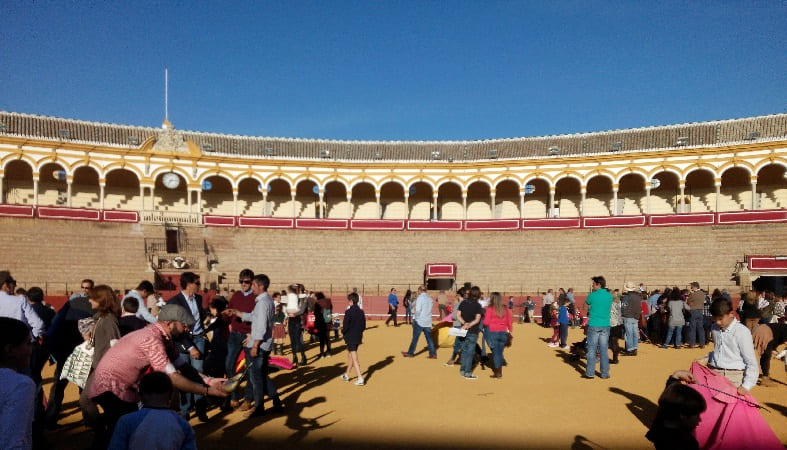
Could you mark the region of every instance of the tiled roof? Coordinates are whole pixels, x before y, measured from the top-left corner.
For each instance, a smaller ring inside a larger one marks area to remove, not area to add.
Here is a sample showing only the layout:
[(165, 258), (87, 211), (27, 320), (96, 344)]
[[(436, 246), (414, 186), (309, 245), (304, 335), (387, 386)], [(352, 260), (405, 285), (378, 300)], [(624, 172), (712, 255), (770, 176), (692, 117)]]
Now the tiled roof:
[[(551, 156), (559, 157), (648, 150), (723, 145), (758, 140), (787, 139), (787, 113), (749, 118), (566, 135), (485, 140), (481, 141), (350, 141), (242, 136), (189, 131), (182, 131), (184, 136), (198, 145), (207, 154), (257, 159), (294, 159), (388, 161), (458, 161), (488, 160), (494, 156), (499, 159), (541, 158)], [(116, 147), (137, 148), (149, 138), (157, 135), (161, 130), (157, 128), (110, 124), (0, 111), (0, 135), (83, 143)]]

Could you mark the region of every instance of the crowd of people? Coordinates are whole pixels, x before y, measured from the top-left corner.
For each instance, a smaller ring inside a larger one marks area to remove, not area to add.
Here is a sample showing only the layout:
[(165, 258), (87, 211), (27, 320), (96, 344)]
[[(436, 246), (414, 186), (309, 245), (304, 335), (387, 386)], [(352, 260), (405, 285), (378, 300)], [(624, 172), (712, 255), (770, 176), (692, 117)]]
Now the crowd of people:
[[(332, 357), (330, 330), (337, 340), (339, 328), (347, 348), (347, 366), (340, 379), (363, 386), (365, 382), (358, 354), (367, 322), (358, 290), (348, 293), (348, 308), (339, 315), (328, 297), (294, 283), (281, 292), (269, 292), (270, 279), (245, 268), (238, 275), (239, 288), (228, 298), (218, 295), (203, 305), (200, 277), (191, 271), (180, 274), (180, 291), (164, 302), (148, 280), (121, 296), (109, 286), (83, 280), (78, 291), (57, 311), (45, 303), (42, 289), (17, 290), (10, 273), (0, 270), (0, 334), (3, 346), (0, 355), (0, 388), (4, 404), (2, 410), (25, 411), (13, 416), (14, 432), (0, 436), (0, 448), (46, 448), (43, 429), (58, 427), (65, 387), (71, 381), (81, 388), (79, 403), (85, 425), (94, 431), (93, 448), (142, 448), (151, 435), (142, 431), (151, 426), (176, 430), (168, 437), (189, 447), (195, 440), (188, 421), (193, 415), (206, 422), (211, 405), (228, 412), (237, 409), (252, 417), (283, 412), (286, 408), (270, 375), (272, 358), (284, 358), (286, 341), (292, 367), (308, 365), (304, 335), (318, 344), (317, 359)], [(583, 378), (595, 378), (597, 361), (600, 365), (600, 378), (610, 378), (610, 364), (618, 363), (618, 355), (636, 356), (640, 342), (650, 342), (663, 348), (715, 344), (707, 359), (707, 367), (731, 380), (743, 396), (756, 384), (762, 368), (761, 384), (767, 385), (772, 352), (787, 339), (784, 298), (778, 300), (772, 292), (743, 294), (737, 313), (726, 291), (704, 292), (696, 281), (685, 291), (676, 287), (647, 292), (642, 284), (625, 283), (622, 293), (609, 289), (603, 276), (596, 276), (586, 302), (586, 316), (577, 305), (573, 289), (543, 292), (542, 325), (554, 329), (547, 345), (567, 349), (568, 327), (583, 326), (587, 339), (574, 347), (588, 360)], [(434, 322), (435, 302), (440, 320), (450, 322), (449, 334), (456, 337), (446, 367), (460, 366), (459, 376), (475, 381), (474, 367), (490, 368), (492, 379), (500, 379), (507, 364), (503, 351), (513, 343), (514, 297), (505, 300), (499, 291), (485, 296), (479, 287), (465, 282), (452, 303), (444, 291), (433, 297), (423, 285), (404, 294), (405, 322), (413, 326), (410, 347), (401, 354), (406, 358), (416, 357), (421, 334), (425, 337), (427, 358), (437, 359)], [(56, 364), (54, 380), (44, 409), (41, 372), (47, 360)], [(389, 317), (385, 324), (397, 323), (399, 300), (395, 287), (388, 295)], [(523, 321), (535, 322), (536, 302), (529, 297), (521, 305)], [(178, 393), (178, 413), (169, 407), (173, 390)], [(248, 379), (242, 399), (239, 382)]]

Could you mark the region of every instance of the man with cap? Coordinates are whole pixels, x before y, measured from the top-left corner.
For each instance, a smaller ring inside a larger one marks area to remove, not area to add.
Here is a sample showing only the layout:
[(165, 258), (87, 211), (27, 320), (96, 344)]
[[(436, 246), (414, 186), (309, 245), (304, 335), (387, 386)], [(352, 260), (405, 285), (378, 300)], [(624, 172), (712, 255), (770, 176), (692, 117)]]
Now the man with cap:
[(633, 281), (627, 281), (624, 285), (624, 294), (621, 301), (621, 314), (623, 321), (625, 332), (625, 339), (626, 351), (621, 354), (624, 356), (636, 356), (638, 347), (639, 335), (639, 318), (642, 313), (642, 309), (641, 305), (642, 297), (638, 287)]
[(28, 325), (31, 329), (33, 337), (36, 339), (42, 338), (45, 330), (45, 324), (36, 313), (32, 306), (24, 297), (13, 295), (16, 282), (8, 270), (0, 271), (0, 317), (6, 317), (16, 319), (21, 321)]
[(189, 328), (196, 324), (192, 315), (180, 305), (169, 304), (162, 307), (156, 323), (123, 337), (105, 353), (94, 373), (93, 382), (89, 387), (88, 397), (103, 407), (105, 423), (108, 428), (106, 436), (111, 436), (115, 424), (122, 415), (136, 411), (139, 398), (137, 387), (144, 373), (149, 369), (166, 373), (171, 379), (174, 387), (180, 391), (208, 396), (227, 397), (222, 388), (225, 378), (211, 378), (197, 371), (189, 365), (186, 357), (178, 351), (173, 341), (189, 332)]

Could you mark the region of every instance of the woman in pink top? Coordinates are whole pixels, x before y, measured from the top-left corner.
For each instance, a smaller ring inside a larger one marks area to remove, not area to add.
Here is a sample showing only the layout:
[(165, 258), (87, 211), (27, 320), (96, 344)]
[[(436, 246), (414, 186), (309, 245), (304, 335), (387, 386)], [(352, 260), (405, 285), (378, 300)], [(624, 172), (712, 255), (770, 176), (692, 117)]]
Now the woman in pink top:
[(492, 378), (502, 378), (503, 351), (509, 335), (513, 330), (513, 326), (511, 310), (506, 307), (499, 292), (492, 292), (490, 300), (490, 304), (487, 308), (484, 318), (484, 326), (488, 328), (490, 336), (488, 340), (493, 351), (493, 373)]

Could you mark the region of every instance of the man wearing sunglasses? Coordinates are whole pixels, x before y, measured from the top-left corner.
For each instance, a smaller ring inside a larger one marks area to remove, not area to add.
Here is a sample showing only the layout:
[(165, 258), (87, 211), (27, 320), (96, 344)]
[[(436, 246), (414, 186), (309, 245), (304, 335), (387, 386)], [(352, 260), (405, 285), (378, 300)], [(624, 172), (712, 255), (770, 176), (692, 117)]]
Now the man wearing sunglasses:
[[(251, 333), (251, 322), (245, 322), (239, 317), (233, 317), (229, 325), (230, 333), (228, 337), (228, 352), (226, 362), (227, 377), (231, 377), (236, 374), (236, 362), (241, 351), (244, 351), (246, 368), (252, 365), (252, 358), (250, 354), (250, 348), (244, 347), (243, 343)], [(257, 295), (252, 291), (252, 281), (255, 275), (253, 271), (247, 268), (240, 272), (238, 281), (240, 288), (234, 292), (229, 302), (229, 309), (236, 310), (242, 313), (251, 313), (255, 307)], [(247, 383), (244, 397), (245, 401), (241, 406), (238, 392), (234, 390), (221, 409), (228, 410), (240, 406), (241, 411), (251, 410), (254, 397), (253, 383)]]
[[(202, 321), (206, 316), (202, 303), (202, 297), (198, 294), (201, 282), (198, 275), (192, 272), (183, 272), (180, 277), (181, 292), (169, 299), (168, 304), (173, 304), (181, 306), (193, 317), (194, 321), (191, 333), (184, 333), (176, 339), (181, 352), (186, 356), (190, 365), (199, 372), (203, 371), (204, 361), (203, 356), (205, 351), (206, 343)], [(198, 419), (203, 422), (208, 421), (206, 400), (202, 395), (189, 393), (181, 393), (180, 406), (181, 416), (188, 420), (192, 408), (196, 411)]]

